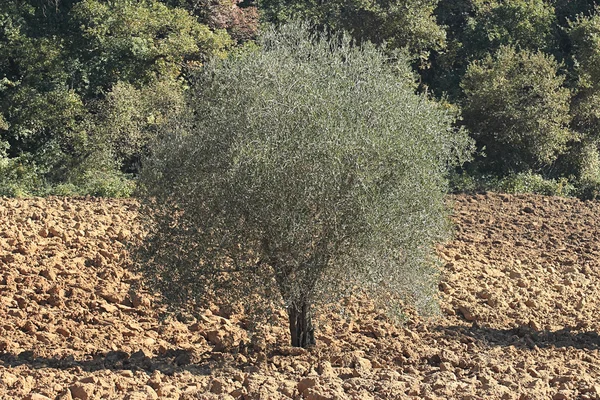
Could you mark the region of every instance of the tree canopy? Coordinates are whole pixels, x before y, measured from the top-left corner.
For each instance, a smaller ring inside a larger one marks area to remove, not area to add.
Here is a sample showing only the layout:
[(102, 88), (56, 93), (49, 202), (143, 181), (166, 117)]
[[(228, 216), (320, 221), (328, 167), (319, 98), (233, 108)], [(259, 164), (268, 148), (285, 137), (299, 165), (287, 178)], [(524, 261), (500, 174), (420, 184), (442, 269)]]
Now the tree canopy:
[(316, 306), (361, 289), (370, 293), (383, 307), (393, 308), (401, 298), (423, 310), (435, 307), (436, 275), (434, 245), (448, 233), (445, 201), (447, 169), (466, 158), (471, 145), (465, 132), (451, 127), (455, 116), (423, 95), (415, 94), (407, 59), (401, 57), (392, 63), (371, 44), (353, 45), (349, 37), (313, 35), (296, 23), (262, 33), (257, 50), (233, 55), (222, 61), (213, 62), (197, 75), (190, 96), (189, 119), (176, 121), (161, 138), (150, 157), (143, 162), (139, 196), (143, 207), (139, 210), (150, 232), (139, 252), (139, 268), (170, 304), (202, 303), (218, 298), (241, 301), (251, 313), (266, 306), (284, 306), (288, 313), (293, 346), (307, 346), (313, 339), (310, 317)]
[(35, 185), (43, 185), (44, 181), (57, 183), (71, 181), (73, 177), (71, 171), (89, 157), (89, 141), (96, 141), (89, 128), (93, 115), (92, 105), (101, 100), (119, 84), (129, 84), (139, 88), (159, 80), (169, 79), (175, 82), (181, 79), (189, 68), (199, 67), (210, 57), (224, 55), (232, 42), (224, 31), (212, 31), (183, 9), (172, 8), (156, 0), (102, 2), (94, 0), (52, 2), (6, 1), (0, 14), (0, 130), (2, 142), (6, 143), (9, 165), (22, 165), (30, 176), (37, 176)]
[[(180, 98), (190, 86), (190, 71), (203, 68), (212, 57), (223, 57), (234, 49), (255, 47), (259, 26), (265, 28), (294, 20), (311, 21), (316, 32), (347, 32), (357, 44), (372, 43), (392, 58), (397, 51), (407, 55), (418, 78), (416, 90), (436, 98), (460, 115), (462, 107), (473, 108), (473, 65), (483, 65), (510, 46), (518, 54), (535, 54), (556, 60), (554, 76), (546, 80), (561, 83), (554, 91), (568, 97), (569, 109), (564, 120), (573, 134), (563, 135), (565, 131), (540, 128), (557, 124), (545, 107), (533, 107), (503, 129), (553, 132), (560, 136), (546, 140), (560, 145), (544, 160), (522, 162), (520, 167), (501, 168), (490, 143), (477, 131), (470, 132), (480, 149), (487, 148), (489, 155), (469, 164), (469, 173), (482, 176), (491, 172), (499, 178), (525, 167), (551, 180), (566, 178), (576, 185), (582, 176), (600, 176), (600, 169), (590, 175), (590, 156), (598, 152), (599, 112), (597, 43), (599, 7), (596, 1), (538, 0), (463, 0), (442, 2), (435, 0), (335, 0), (331, 1), (263, 0), (44, 0), (5, 0), (0, 14), (0, 139), (1, 155), (0, 194), (49, 193), (54, 186), (79, 187), (96, 171), (111, 177), (112, 182), (129, 180), (137, 174), (140, 155), (149, 149), (145, 141), (157, 132), (164, 115), (177, 110), (151, 96), (155, 87), (168, 99)], [(455, 124), (477, 130), (487, 123), (484, 114), (466, 110)], [(515, 110), (532, 100), (528, 91), (512, 91)], [(511, 149), (522, 155), (530, 152), (530, 141), (512, 142)], [(138, 108), (136, 116), (131, 114), (133, 97)], [(121, 151), (115, 147), (136, 139)], [(518, 137), (533, 137), (529, 132), (519, 132)], [(92, 193), (122, 193), (103, 189)], [(125, 122), (130, 115), (135, 123)]]
[(562, 86), (565, 77), (557, 75), (558, 64), (552, 57), (539, 52), (520, 51), (509, 46), (500, 48), (493, 57), (489, 56), (480, 62), (470, 64), (462, 82), (465, 98), (463, 113), (467, 126), (477, 139), (489, 159), (486, 163), (489, 167), (501, 172), (511, 172), (538, 171), (552, 164), (561, 153), (565, 152), (567, 143), (576, 137), (569, 128), (569, 109), (570, 91)]

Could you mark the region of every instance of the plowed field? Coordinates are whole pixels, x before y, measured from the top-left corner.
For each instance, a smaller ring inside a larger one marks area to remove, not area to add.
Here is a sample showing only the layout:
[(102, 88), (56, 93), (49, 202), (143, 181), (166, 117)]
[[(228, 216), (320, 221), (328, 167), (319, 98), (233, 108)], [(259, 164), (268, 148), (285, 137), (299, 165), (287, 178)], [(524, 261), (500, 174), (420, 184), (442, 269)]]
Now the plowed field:
[(283, 314), (281, 327), (268, 327), (249, 339), (243, 318), (228, 307), (213, 306), (197, 318), (162, 319), (153, 298), (135, 285), (139, 278), (129, 270), (126, 242), (139, 236), (135, 201), (90, 199), (0, 199), (0, 399), (316, 399), (600, 399), (600, 203), (563, 198), (485, 194), (450, 197), (457, 227), (454, 239), (437, 249), (444, 262), (440, 287), (442, 316), (428, 321), (415, 316), (403, 326), (394, 326), (366, 300), (352, 300), (350, 320), (331, 315), (317, 333), (317, 346), (308, 350), (289, 348)]

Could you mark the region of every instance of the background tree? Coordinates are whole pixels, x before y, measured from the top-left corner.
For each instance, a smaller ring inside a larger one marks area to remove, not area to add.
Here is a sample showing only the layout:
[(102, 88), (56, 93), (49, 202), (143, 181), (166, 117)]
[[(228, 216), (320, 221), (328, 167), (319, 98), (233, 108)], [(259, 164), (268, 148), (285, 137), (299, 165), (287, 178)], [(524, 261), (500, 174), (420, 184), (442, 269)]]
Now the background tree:
[(265, 20), (274, 23), (281, 23), (295, 19), (309, 20), (318, 25), (338, 31), (344, 30), (350, 33), (352, 37), (360, 42), (367, 41), (377, 44), (386, 42), (389, 49), (402, 48), (408, 49), (409, 53), (421, 61), (419, 66), (426, 66), (430, 51), (444, 49), (446, 34), (443, 27), (439, 26), (433, 13), (439, 0), (339, 0), (327, 1), (313, 0), (309, 1), (287, 0), (258, 0), (258, 5)]
[(463, 112), (465, 124), (475, 137), (480, 148), (485, 147), (486, 158), (486, 167), (498, 173), (522, 172), (530, 170), (539, 171), (553, 163), (559, 154), (564, 152), (569, 141), (576, 137), (569, 127), (569, 111), (570, 91), (562, 86), (564, 78), (557, 74), (558, 64), (552, 57), (540, 52), (519, 51), (509, 46), (500, 48), (494, 57), (489, 56), (480, 62), (475, 62), (470, 65), (461, 84), (465, 94)]
[[(98, 143), (99, 138), (89, 136), (99, 133), (98, 129), (91, 129), (92, 122), (97, 123), (100, 118), (91, 107), (99, 102), (120, 82), (138, 89), (168, 80), (176, 82), (185, 77), (185, 70), (198, 67), (210, 57), (223, 55), (232, 42), (224, 31), (212, 31), (183, 9), (170, 7), (156, 0), (102, 2), (93, 0), (31, 1), (4, 1), (0, 13), (0, 143), (7, 143), (4, 178), (13, 180), (14, 186), (23, 183), (22, 193), (34, 188), (38, 194), (43, 194), (46, 184), (54, 185), (79, 180), (74, 171), (82, 171), (82, 167), (105, 169), (105, 165), (93, 167), (90, 163), (90, 142)], [(17, 192), (0, 183), (0, 193), (9, 194)]]
[(251, 312), (267, 305), (284, 306), (288, 313), (292, 346), (307, 346), (315, 341), (311, 317), (317, 305), (364, 289), (389, 310), (401, 297), (423, 310), (436, 306), (436, 276), (434, 244), (444, 238), (448, 230), (444, 201), (446, 169), (467, 154), (469, 141), (463, 132), (452, 129), (453, 116), (421, 94), (416, 96), (408, 62), (402, 57), (391, 65), (383, 54), (370, 44), (354, 46), (348, 37), (309, 35), (306, 28), (293, 23), (277, 31), (267, 30), (261, 37), (259, 50), (237, 54), (224, 61), (213, 62), (198, 76), (193, 87), (188, 121), (177, 121), (145, 160), (140, 178), (140, 213), (150, 233), (139, 251), (139, 268), (170, 305), (200, 304), (215, 298), (242, 301)]
[(596, 14), (585, 16), (581, 15), (570, 23), (569, 35), (573, 46), (573, 53), (578, 77), (577, 88), (577, 94), (574, 100), (574, 126), (591, 140), (600, 141), (600, 87), (600, 14), (600, 8), (596, 8)]
[[(572, 126), (580, 135), (580, 142), (573, 146), (566, 163), (567, 168), (579, 179), (582, 186), (588, 187), (585, 191), (600, 189), (600, 45), (600, 7), (597, 7), (588, 13), (579, 15), (568, 23), (568, 33), (571, 45), (574, 69), (577, 78), (574, 95), (571, 105), (571, 113), (573, 117)], [(589, 193), (584, 197), (590, 197)]]
[(552, 51), (556, 25), (555, 9), (549, 2), (542, 0), (495, 1), (473, 0), (473, 16), (468, 19), (466, 29), (467, 42), (464, 44), (470, 47), (471, 59), (480, 58), (487, 53), (493, 53), (501, 46), (510, 45), (525, 50), (535, 51), (548, 49)]
[(70, 22), (79, 29), (78, 42), (74, 48), (75, 55), (85, 69), (81, 71), (83, 81), (87, 82), (88, 89), (93, 94), (107, 92), (118, 80), (138, 85), (146, 84), (157, 78), (176, 78), (181, 75), (186, 64), (202, 64), (208, 57), (224, 55), (227, 47), (230, 43), (228, 36), (222, 31), (213, 32), (205, 25), (200, 24), (184, 9), (170, 8), (158, 1), (154, 0), (103, 2), (95, 0), (83, 0), (72, 7)]
[(259, 16), (258, 9), (254, 0), (164, 0), (163, 2), (167, 4), (185, 9), (198, 18), (199, 22), (207, 25), (213, 29), (226, 29), (230, 36), (238, 43), (243, 43), (255, 39), (258, 33), (259, 21)]
[(138, 171), (140, 159), (147, 150), (149, 144), (170, 120), (179, 118), (185, 109), (185, 88), (182, 82), (166, 78), (162, 80), (156, 80), (139, 88), (132, 84), (123, 82), (117, 82), (105, 98), (90, 105), (92, 116), (88, 121), (88, 130), (90, 137), (88, 144), (88, 154), (99, 162), (98, 157), (104, 158), (104, 164), (125, 172), (132, 173)]
[(512, 46), (518, 49), (533, 51), (545, 51), (552, 55), (556, 53), (556, 37), (560, 30), (557, 24), (554, 7), (550, 2), (543, 0), (490, 1), (478, 0), (462, 0), (450, 2), (441, 2), (435, 12), (440, 24), (447, 27), (447, 49), (433, 53), (432, 69), (424, 72), (424, 80), (438, 95), (447, 94), (455, 101), (459, 101), (463, 95), (459, 86), (469, 63), (485, 58), (487, 54), (493, 54), (502, 46)]
[[(6, 160), (2, 173), (1, 186), (5, 186), (9, 178), (28, 187), (38, 186), (42, 181), (35, 176), (46, 176), (50, 179), (62, 179), (73, 161), (67, 152), (73, 152), (82, 134), (78, 126), (85, 115), (85, 108), (82, 100), (69, 84), (69, 66), (66, 60), (68, 42), (60, 31), (65, 19), (65, 7), (49, 11), (50, 17), (43, 18), (47, 5), (43, 2), (22, 2), (11, 1), (3, 3), (0, 13), (0, 113), (4, 122), (0, 128), (0, 141), (7, 143)], [(0, 188), (5, 194), (12, 194), (12, 190), (5, 191)]]

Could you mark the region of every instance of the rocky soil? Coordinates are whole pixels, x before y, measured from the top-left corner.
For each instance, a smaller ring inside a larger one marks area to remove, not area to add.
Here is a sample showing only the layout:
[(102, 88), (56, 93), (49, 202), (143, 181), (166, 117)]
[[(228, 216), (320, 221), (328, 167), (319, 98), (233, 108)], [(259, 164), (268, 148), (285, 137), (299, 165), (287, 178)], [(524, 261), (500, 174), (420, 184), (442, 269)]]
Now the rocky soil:
[(285, 326), (266, 329), (249, 339), (242, 317), (225, 308), (213, 307), (197, 318), (159, 319), (160, 311), (149, 294), (133, 288), (138, 279), (128, 268), (126, 243), (141, 234), (135, 222), (136, 206), (134, 201), (90, 199), (0, 199), (0, 399), (309, 399), (567, 399), (600, 399), (600, 219), (600, 203), (552, 197), (487, 194), (451, 197), (457, 229), (454, 240), (437, 249), (444, 262), (440, 287), (442, 317), (430, 321), (414, 317), (403, 326), (394, 326), (366, 300), (353, 300), (349, 307), (353, 313), (349, 320), (330, 315), (317, 333), (318, 346), (308, 350), (289, 348)]

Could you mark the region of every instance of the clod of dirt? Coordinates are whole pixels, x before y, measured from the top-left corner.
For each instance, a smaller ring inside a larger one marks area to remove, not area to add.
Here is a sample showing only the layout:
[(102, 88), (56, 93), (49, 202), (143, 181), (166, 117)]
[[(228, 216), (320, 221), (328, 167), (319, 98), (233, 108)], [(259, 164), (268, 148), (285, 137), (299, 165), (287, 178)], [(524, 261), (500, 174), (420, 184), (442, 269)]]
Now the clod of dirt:
[(597, 317), (600, 303), (600, 203), (561, 198), (488, 194), (449, 197), (457, 226), (454, 240), (437, 248), (443, 263), (440, 293), (442, 317), (425, 321), (407, 309), (408, 321), (404, 326), (394, 326), (366, 298), (349, 298), (348, 317), (324, 315), (319, 325), (317, 346), (308, 350), (291, 348), (285, 326), (265, 327), (259, 334), (249, 335), (237, 307), (214, 306), (195, 320), (159, 319), (158, 301), (138, 284), (140, 278), (130, 271), (126, 243), (142, 234), (136, 222), (136, 202), (129, 200), (78, 199), (0, 199), (0, 398), (40, 400), (109, 399), (409, 399), (413, 398), (600, 399), (600, 322)]

